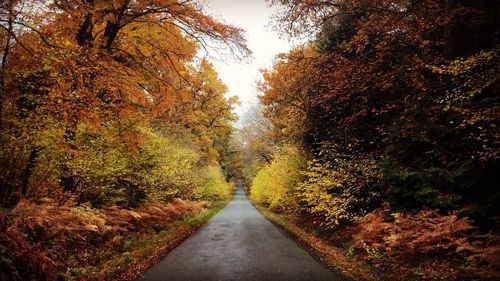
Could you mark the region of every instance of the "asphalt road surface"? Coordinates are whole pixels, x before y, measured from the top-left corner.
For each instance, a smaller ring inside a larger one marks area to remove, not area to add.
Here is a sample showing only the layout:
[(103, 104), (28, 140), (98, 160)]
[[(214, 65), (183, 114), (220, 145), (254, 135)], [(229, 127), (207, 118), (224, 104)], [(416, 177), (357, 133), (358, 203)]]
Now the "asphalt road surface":
[(243, 185), (240, 180), (234, 199), (195, 234), (186, 240), (173, 250), (161, 261), (146, 272), (139, 280), (205, 281), (218, 280), (249, 280), (262, 281), (329, 280), (334, 281), (343, 280), (312, 257), (308, 252), (301, 248), (290, 238), (274, 225), (263, 217), (251, 204), (248, 200), (243, 189)]

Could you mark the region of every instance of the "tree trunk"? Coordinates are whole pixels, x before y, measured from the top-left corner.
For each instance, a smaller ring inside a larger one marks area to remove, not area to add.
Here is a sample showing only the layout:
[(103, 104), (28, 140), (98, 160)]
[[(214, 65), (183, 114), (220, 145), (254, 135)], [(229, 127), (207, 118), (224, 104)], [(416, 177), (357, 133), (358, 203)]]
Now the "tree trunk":
[(449, 18), (449, 22), (447, 24), (444, 29), (444, 53), (447, 58), (451, 58), (455, 57), (456, 53), (457, 33), (455, 29), (454, 22), (454, 16), (451, 14), (456, 7), (456, 0), (446, 0), (445, 4), (446, 8), (447, 17)]
[(32, 174), (39, 154), (43, 147), (39, 146), (34, 146), (31, 151), (28, 160), (26, 167), (23, 172), (21, 176), (22, 184), (21, 182), (22, 191), (22, 195), (25, 196), (27, 195), (27, 189), (29, 182), (29, 180)]
[(104, 47), (107, 51), (110, 51), (113, 43), (121, 27), (121, 22), (129, 5), (130, 1), (131, 0), (125, 0), (120, 8), (119, 12), (114, 22), (112, 21), (108, 21), (105, 29), (105, 33), (104, 35), (108, 38)]
[[(76, 190), (76, 180), (74, 176), (71, 171), (70, 167), (64, 163), (63, 164), (61, 170), (60, 184), (64, 192), (69, 192), (74, 193)], [(78, 121), (69, 119), (70, 120), (66, 126), (64, 137), (68, 143), (70, 148), (73, 149), (75, 148), (73, 142), (76, 136), (76, 132), (78, 124)], [(72, 159), (72, 156), (68, 154), (68, 159)]]
[[(14, 19), (12, 13), (10, 11), (9, 15), (7, 35), (5, 39), (5, 44), (2, 57), (0, 72), (0, 130), (3, 129), (3, 105), (5, 98), (6, 91), (5, 86), (5, 81), (7, 61), (10, 50), (11, 38), (12, 40), (13, 24)], [(9, 11), (13, 10), (12, 9), (12, 2), (9, 2), (10, 6), (9, 7)]]
[(92, 19), (93, 15), (91, 11), (85, 17), (84, 21), (80, 26), (77, 33), (77, 42), (79, 46), (92, 46), (93, 36), (92, 31), (93, 33), (93, 28)]

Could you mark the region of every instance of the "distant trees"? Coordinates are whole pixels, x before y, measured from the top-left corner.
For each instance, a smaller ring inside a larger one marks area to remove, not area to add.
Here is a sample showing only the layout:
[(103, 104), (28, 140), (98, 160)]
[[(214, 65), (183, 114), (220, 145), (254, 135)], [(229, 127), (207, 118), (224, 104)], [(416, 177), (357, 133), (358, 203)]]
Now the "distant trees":
[(231, 159), (231, 165), (235, 171), (239, 172), (242, 177), (249, 181), (255, 176), (256, 169), (263, 163), (271, 163), (272, 159), (272, 155), (277, 144), (276, 140), (273, 136), (273, 127), (270, 121), (264, 117), (262, 110), (262, 106), (258, 105), (254, 105), (247, 110), (241, 118), (240, 122), (240, 126), (231, 137), (229, 148), (232, 152)]
[(173, 197), (190, 197), (206, 182), (197, 171), (205, 168), (210, 171), (203, 175), (224, 178), (215, 169), (226, 152), (225, 146), (232, 129), (231, 124), (235, 117), (231, 111), (235, 98), (225, 99), (227, 90), (210, 63), (196, 55), (201, 48), (210, 49), (212, 44), (226, 44), (238, 55), (248, 55), (241, 29), (221, 23), (204, 14), (199, 4), (189, 1), (111, 1), (89, 0), (59, 1), (38, 1), (8, 0), (0, 3), (1, 65), (0, 164), (2, 168), (0, 179), (0, 206), (13, 206), (22, 196), (36, 199), (51, 198), (62, 202), (72, 197), (79, 203), (133, 205), (147, 198), (154, 200), (167, 200)]

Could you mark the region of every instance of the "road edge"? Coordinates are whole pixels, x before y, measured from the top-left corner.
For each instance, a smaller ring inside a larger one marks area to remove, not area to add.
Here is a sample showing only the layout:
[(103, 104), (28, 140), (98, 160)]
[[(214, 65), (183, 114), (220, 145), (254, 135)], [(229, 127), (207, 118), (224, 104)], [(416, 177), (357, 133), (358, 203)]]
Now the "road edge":
[(374, 277), (372, 272), (365, 268), (362, 268), (353, 261), (349, 261), (342, 251), (335, 246), (329, 245), (327, 241), (307, 232), (303, 229), (287, 219), (285, 215), (277, 214), (249, 200), (252, 204), (264, 217), (283, 231), (300, 245), (304, 249), (335, 273), (340, 275), (348, 280), (371, 281), (379, 281), (382, 279)]
[(133, 262), (124, 270), (115, 272), (115, 275), (107, 277), (103, 280), (116, 281), (131, 281), (136, 280), (146, 273), (149, 269), (159, 262), (173, 250), (183, 242), (200, 230), (205, 225), (210, 221), (210, 219), (226, 206), (232, 199), (232, 198), (214, 203), (214, 206), (208, 209), (204, 212), (195, 217), (188, 217), (182, 220), (179, 220), (169, 224), (169, 231), (154, 241), (148, 241), (148, 244), (161, 244), (161, 246), (157, 248), (145, 258)]

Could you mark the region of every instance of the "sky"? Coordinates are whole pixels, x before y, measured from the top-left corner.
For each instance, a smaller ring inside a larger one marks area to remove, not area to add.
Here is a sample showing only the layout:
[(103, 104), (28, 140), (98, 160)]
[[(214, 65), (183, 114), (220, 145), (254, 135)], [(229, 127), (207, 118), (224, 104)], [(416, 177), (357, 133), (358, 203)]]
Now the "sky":
[(206, 7), (209, 14), (217, 19), (229, 24), (245, 29), (248, 46), (252, 53), (252, 57), (246, 62), (236, 61), (229, 56), (227, 59), (220, 59), (212, 60), (221, 80), (226, 84), (229, 90), (228, 96), (238, 96), (241, 104), (236, 107), (235, 112), (241, 117), (250, 106), (258, 103), (256, 83), (262, 77), (259, 70), (265, 68), (270, 68), (274, 59), (277, 54), (287, 52), (292, 48), (292, 44), (285, 39), (281, 39), (278, 33), (272, 30), (270, 22), (272, 16), (276, 9), (268, 6), (265, 0), (205, 0)]

